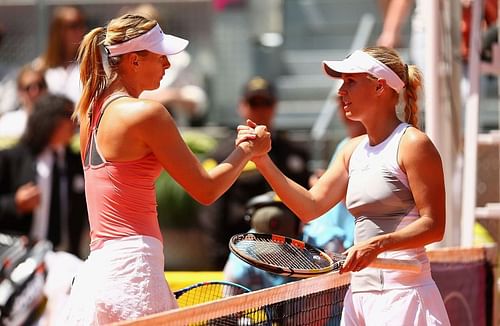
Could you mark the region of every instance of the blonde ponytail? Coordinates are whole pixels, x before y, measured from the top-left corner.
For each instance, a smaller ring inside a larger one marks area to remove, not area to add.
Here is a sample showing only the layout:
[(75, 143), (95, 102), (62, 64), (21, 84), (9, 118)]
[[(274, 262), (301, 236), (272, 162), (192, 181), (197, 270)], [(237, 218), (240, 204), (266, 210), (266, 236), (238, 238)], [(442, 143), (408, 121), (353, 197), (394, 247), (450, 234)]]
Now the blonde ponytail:
[(95, 99), (100, 95), (107, 85), (107, 79), (102, 60), (101, 53), (101, 49), (105, 36), (105, 28), (101, 27), (97, 27), (86, 34), (80, 46), (78, 56), (78, 61), (80, 65), (80, 81), (83, 87), (82, 95), (73, 114), (73, 119), (79, 118), (82, 122), (88, 113), (94, 99)]
[(107, 61), (105, 64), (109, 69), (107, 76), (103, 63), (103, 57), (100, 52), (104, 50), (104, 45), (111, 45), (121, 43), (144, 34), (153, 28), (158, 22), (136, 15), (126, 14), (111, 20), (108, 24), (106, 28), (102, 27), (95, 28), (86, 34), (80, 46), (78, 56), (78, 61), (80, 65), (80, 80), (83, 87), (82, 95), (80, 100), (73, 115), (74, 119), (79, 118), (81, 122), (85, 119), (91, 109), (93, 102), (98, 100), (105, 88), (112, 84), (117, 77), (116, 71), (119, 64), (121, 56), (108, 57), (104, 56)]
[(396, 73), (401, 80), (405, 83), (404, 94), (405, 105), (404, 110), (404, 121), (419, 129), (419, 119), (418, 96), (422, 83), (422, 74), (416, 65), (405, 65), (398, 53), (394, 49), (381, 46), (377, 47), (366, 47), (363, 51), (369, 54), (376, 59), (384, 64)]
[(419, 118), (418, 97), (419, 91), (422, 86), (422, 75), (419, 69), (414, 65), (406, 65), (406, 85), (404, 91), (404, 96), (405, 102), (404, 113), (405, 121), (415, 127), (415, 128), (419, 129)]

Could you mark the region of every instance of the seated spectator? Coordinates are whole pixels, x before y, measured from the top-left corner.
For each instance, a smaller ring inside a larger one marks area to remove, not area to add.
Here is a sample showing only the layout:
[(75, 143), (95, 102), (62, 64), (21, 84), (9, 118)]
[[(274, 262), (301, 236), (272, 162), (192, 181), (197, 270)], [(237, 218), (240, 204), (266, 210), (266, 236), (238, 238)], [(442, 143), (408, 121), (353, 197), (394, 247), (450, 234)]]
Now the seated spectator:
[[(265, 233), (277, 234), (293, 238), (299, 238), (300, 228), (300, 221), (279, 199), (274, 192), (269, 192), (252, 198), (247, 204), (247, 213), (246, 217), (250, 220), (251, 228), (248, 232)], [(240, 259), (231, 252), (224, 268), (224, 276), (226, 280), (242, 285), (252, 290), (256, 290), (279, 285), (295, 280), (294, 278), (287, 277), (270, 273), (250, 265)]]
[(72, 151), (69, 146), (70, 141), (74, 134), (75, 126), (71, 118), (73, 103), (64, 97), (48, 94), (41, 97), (35, 104), (32, 112), (28, 119), (27, 126), (19, 142), (14, 147), (0, 151), (0, 222), (0, 232), (27, 236), (34, 241), (48, 238), (53, 244), (55, 250), (64, 250), (81, 257), (80, 244), (87, 219), (82, 162), (79, 154)]
[[(0, 62), (0, 117), (5, 113), (16, 109), (19, 105), (17, 97), (16, 84), (16, 78), (18, 75), (18, 67), (10, 63), (4, 62)], [(7, 30), (4, 25), (0, 21), (0, 48), (7, 34)]]
[(16, 110), (10, 111), (7, 112), (0, 117), (0, 137), (4, 140), (16, 140), (21, 137), (25, 129), (28, 117), (33, 110), (33, 107), (36, 100), (47, 92), (47, 86), (43, 74), (27, 64), (20, 71), (17, 78), (17, 88), (19, 104)]
[(59, 6), (54, 9), (49, 29), (49, 35), (46, 50), (41, 56), (33, 61), (33, 67), (44, 72), (49, 92), (53, 94), (63, 95), (75, 103), (79, 101), (82, 89), (80, 82), (79, 66), (76, 61), (77, 52), (80, 44), (87, 29), (85, 16), (82, 10), (76, 6)]

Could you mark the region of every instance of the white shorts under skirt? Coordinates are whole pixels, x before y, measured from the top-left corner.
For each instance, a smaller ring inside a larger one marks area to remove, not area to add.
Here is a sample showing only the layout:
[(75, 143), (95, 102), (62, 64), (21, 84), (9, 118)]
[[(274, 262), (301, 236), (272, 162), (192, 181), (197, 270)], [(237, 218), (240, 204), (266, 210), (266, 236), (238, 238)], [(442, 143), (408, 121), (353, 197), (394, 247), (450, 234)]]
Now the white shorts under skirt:
[(376, 292), (364, 292), (352, 293), (350, 288), (345, 297), (341, 325), (348, 326), (390, 325), (399, 326), (404, 325), (447, 326), (451, 325), (440, 293), (435, 284), (432, 284), (413, 288), (397, 289)]
[(163, 245), (158, 239), (146, 236), (133, 236), (118, 239), (105, 241), (103, 247), (92, 251), (75, 278), (67, 308), (61, 322), (65, 325), (101, 325), (124, 320), (134, 319), (139, 317), (172, 309), (177, 308), (177, 303), (164, 277), (164, 266)]

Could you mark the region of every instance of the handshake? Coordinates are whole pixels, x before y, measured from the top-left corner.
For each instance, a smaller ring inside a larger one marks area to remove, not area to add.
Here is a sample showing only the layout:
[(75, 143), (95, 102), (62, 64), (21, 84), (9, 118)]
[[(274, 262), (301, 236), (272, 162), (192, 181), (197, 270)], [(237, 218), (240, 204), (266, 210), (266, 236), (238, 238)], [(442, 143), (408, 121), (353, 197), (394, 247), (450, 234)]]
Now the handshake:
[(239, 125), (237, 128), (238, 133), (235, 142), (235, 146), (240, 148), (246, 153), (250, 153), (252, 157), (252, 160), (257, 157), (262, 156), (266, 154), (270, 151), (271, 147), (271, 137), (270, 133), (265, 125), (258, 125), (254, 122), (249, 119), (246, 121), (247, 125)]

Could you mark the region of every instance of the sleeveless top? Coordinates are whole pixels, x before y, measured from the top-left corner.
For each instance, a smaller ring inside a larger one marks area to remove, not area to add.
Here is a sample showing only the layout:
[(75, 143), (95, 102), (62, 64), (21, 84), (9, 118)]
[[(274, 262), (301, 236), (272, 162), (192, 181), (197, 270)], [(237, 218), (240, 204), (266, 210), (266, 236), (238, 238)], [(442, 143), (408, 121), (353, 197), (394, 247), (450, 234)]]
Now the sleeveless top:
[[(359, 243), (375, 236), (393, 232), (408, 225), (420, 217), (406, 175), (401, 169), (398, 162), (398, 153), (400, 141), (409, 124), (401, 123), (384, 141), (374, 146), (370, 146), (367, 135), (355, 148), (349, 162), (349, 179), (346, 196), (346, 206), (355, 218), (355, 243)], [(430, 266), (424, 247), (384, 252), (378, 256), (379, 258), (418, 259), (422, 265), (422, 273), (417, 273), (370, 268), (366, 268), (358, 272), (352, 273), (351, 288), (353, 292), (372, 291), (412, 287), (431, 283)]]
[(157, 217), (157, 206), (155, 188), (155, 181), (160, 174), (162, 167), (152, 152), (141, 159), (119, 162), (106, 161), (100, 151), (96, 137), (100, 121), (107, 106), (113, 101), (119, 98), (129, 96), (123, 93), (115, 93), (108, 97), (102, 104), (94, 107), (94, 115), (90, 117), (90, 136), (85, 153), (84, 160), (85, 189), (90, 228), (90, 249), (94, 250), (102, 247), (104, 241), (124, 237), (138, 235), (150, 236), (163, 241)]

